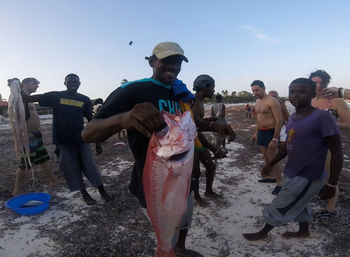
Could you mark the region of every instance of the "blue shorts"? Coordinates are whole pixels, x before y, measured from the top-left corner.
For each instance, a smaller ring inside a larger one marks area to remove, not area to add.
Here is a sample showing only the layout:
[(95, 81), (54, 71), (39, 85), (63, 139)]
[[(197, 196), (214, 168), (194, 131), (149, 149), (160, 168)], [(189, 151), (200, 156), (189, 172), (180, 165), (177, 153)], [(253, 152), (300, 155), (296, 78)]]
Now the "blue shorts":
[(273, 129), (268, 129), (266, 130), (258, 130), (257, 139), (257, 144), (264, 147), (268, 148), (268, 146), (270, 142), (273, 138), (275, 130)]

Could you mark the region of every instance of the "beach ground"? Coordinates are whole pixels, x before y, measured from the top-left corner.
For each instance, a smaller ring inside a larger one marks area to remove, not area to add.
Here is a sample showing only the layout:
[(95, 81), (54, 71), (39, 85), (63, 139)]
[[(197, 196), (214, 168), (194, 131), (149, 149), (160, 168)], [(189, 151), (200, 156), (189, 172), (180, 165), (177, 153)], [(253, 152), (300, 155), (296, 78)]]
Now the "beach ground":
[[(97, 205), (87, 206), (82, 200), (79, 192), (69, 192), (65, 185), (50, 187), (46, 185), (46, 179), (40, 172), (39, 167), (35, 166), (34, 186), (29, 175), (25, 188), (29, 192), (49, 192), (52, 197), (50, 208), (43, 213), (31, 216), (21, 216), (6, 208), (5, 203), (11, 196), (15, 172), (18, 162), (15, 157), (12, 133), (10, 129), (2, 128), (0, 132), (0, 201), (0, 256), (9, 257), (33, 256), (37, 257), (46, 256), (114, 256), (130, 257), (155, 255), (156, 240), (150, 223), (140, 210), (138, 202), (129, 192), (128, 188), (133, 159), (125, 139), (119, 139), (115, 136), (102, 143), (103, 153), (95, 157), (107, 189), (114, 197), (113, 201), (106, 203), (101, 199), (97, 191), (86, 181), (87, 189), (97, 201)], [(214, 190), (224, 195), (224, 200), (219, 202), (209, 201), (211, 205), (205, 208), (195, 206), (192, 225), (187, 240), (187, 247), (200, 252), (206, 257), (243, 256), (248, 257), (257, 256), (350, 256), (350, 138), (350, 131), (343, 131), (344, 167), (339, 183), (340, 193), (336, 216), (314, 220), (310, 227), (311, 238), (287, 240), (281, 238), (281, 234), (288, 230), (297, 230), (297, 225), (293, 223), (287, 226), (273, 229), (266, 240), (258, 242), (248, 242), (243, 239), (242, 233), (258, 231), (264, 223), (261, 214), (262, 208), (271, 202), (273, 185), (257, 183), (260, 168), (264, 165), (258, 146), (251, 144), (250, 138), (254, 131), (255, 120), (246, 118), (243, 106), (227, 106), (227, 120), (237, 133), (236, 141), (227, 145), (229, 150), (228, 157), (218, 161)], [(44, 141), (51, 158), (51, 166), (57, 176), (63, 178), (57, 165), (51, 138), (51, 123), (41, 125)], [(316, 199), (312, 202), (314, 209), (321, 209), (326, 203)], [(201, 185), (201, 193), (204, 194), (205, 174), (202, 170)], [(118, 142), (125, 142), (126, 146), (114, 144)]]

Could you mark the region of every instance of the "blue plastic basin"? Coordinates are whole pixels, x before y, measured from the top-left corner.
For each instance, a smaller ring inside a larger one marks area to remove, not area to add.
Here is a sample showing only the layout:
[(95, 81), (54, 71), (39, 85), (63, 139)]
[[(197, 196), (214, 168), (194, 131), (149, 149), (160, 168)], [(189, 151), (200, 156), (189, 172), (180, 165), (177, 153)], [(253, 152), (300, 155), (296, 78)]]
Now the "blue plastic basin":
[(24, 215), (31, 215), (35, 214), (40, 213), (48, 209), (51, 197), (49, 194), (45, 193), (27, 193), (12, 198), (7, 201), (6, 204), (7, 207), (15, 211), (16, 213)]

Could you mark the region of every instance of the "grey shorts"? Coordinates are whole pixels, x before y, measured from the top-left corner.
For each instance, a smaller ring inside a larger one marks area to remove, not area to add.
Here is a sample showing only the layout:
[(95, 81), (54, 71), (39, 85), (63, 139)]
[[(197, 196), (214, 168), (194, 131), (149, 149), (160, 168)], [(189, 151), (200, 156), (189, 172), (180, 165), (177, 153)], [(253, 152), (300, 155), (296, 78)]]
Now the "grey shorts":
[(81, 190), (85, 189), (83, 178), (83, 173), (86, 177), (95, 188), (102, 184), (100, 173), (96, 166), (93, 155), (89, 145), (84, 143), (79, 144), (69, 145), (56, 145), (56, 152), (58, 156), (58, 163), (70, 190), (72, 191)]
[(267, 223), (273, 226), (281, 226), (286, 225), (289, 221), (304, 222), (312, 222), (311, 207), (310, 203), (313, 198), (317, 195), (325, 183), (325, 177), (318, 180), (313, 180), (298, 176), (291, 178), (284, 176), (283, 180), (284, 184), (281, 191), (273, 200), (270, 205), (263, 209), (262, 213), (264, 218)]
[[(191, 225), (192, 221), (193, 210), (194, 206), (194, 194), (192, 190), (189, 194), (187, 201), (187, 209), (182, 218), (180, 228), (176, 234), (175, 234), (173, 239), (172, 240), (172, 244), (174, 248), (175, 248), (178, 238), (180, 230), (189, 229)], [(150, 219), (148, 215), (147, 210), (146, 208), (141, 208), (141, 209), (143, 213), (147, 218), (150, 222)]]

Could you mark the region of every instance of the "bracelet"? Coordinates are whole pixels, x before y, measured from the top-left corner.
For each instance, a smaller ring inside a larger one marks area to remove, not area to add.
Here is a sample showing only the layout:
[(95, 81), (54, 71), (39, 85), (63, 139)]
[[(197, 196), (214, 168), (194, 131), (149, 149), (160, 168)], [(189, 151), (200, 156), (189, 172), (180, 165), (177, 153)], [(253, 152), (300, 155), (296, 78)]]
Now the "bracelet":
[(328, 183), (326, 183), (326, 185), (332, 187), (332, 188), (336, 188), (338, 186), (336, 185), (332, 185)]
[(338, 89), (338, 96), (342, 98), (344, 98), (344, 93), (345, 89), (341, 87)]
[(218, 148), (216, 152), (213, 154), (215, 155), (219, 152), (220, 148)]

